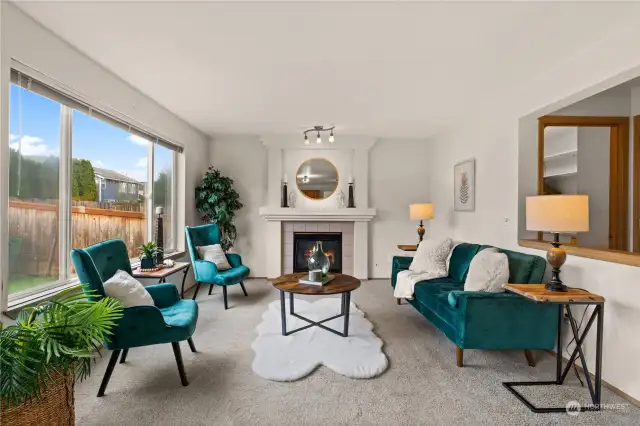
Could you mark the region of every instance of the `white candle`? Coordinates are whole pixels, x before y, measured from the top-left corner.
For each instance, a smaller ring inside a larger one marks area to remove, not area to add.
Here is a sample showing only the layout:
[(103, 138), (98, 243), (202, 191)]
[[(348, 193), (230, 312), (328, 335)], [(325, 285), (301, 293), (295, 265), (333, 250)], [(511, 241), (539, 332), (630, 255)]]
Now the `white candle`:
[(163, 214), (163, 207), (161, 206), (157, 206), (155, 210), (155, 212), (158, 216), (159, 215)]
[(348, 179), (348, 183), (351, 184), (353, 183), (353, 176), (354, 175), (350, 174)]
[(283, 183), (286, 183), (284, 184), (288, 183), (288, 177), (286, 173), (285, 172), (283, 179)]

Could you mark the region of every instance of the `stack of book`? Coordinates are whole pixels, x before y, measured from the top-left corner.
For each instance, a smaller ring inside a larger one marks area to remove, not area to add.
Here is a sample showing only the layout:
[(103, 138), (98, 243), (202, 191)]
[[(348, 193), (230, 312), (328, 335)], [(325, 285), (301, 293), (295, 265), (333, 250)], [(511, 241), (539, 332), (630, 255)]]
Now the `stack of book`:
[[(323, 277), (321, 271), (311, 271), (310, 272), (308, 277), (300, 278), (299, 281), (300, 284), (322, 286), (328, 283), (333, 280), (335, 276), (329, 274)], [(320, 272), (320, 274), (315, 273)]]

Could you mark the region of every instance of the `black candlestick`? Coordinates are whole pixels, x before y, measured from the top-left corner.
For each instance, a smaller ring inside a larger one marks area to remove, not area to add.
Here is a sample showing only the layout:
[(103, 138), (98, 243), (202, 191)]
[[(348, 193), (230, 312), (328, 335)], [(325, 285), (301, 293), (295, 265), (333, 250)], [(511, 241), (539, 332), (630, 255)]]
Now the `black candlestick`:
[(158, 207), (157, 210), (158, 214), (157, 215), (155, 233), (155, 239), (158, 250), (155, 261), (156, 261), (156, 265), (162, 264), (164, 259), (164, 244), (163, 227), (162, 208)]
[(348, 203), (347, 208), (355, 208), (354, 199), (354, 191), (353, 184), (351, 181), (349, 184), (349, 188)]
[(282, 192), (282, 198), (281, 207), (286, 208), (290, 207), (289, 206), (288, 203), (287, 184), (286, 182), (283, 183)]

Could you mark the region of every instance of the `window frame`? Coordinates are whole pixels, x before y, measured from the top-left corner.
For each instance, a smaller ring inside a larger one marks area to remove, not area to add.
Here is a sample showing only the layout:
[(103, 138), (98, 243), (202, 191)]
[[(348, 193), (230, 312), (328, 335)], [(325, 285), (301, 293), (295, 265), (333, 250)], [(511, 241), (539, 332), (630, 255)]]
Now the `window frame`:
[[(69, 254), (72, 246), (72, 165), (73, 133), (73, 114), (75, 110), (85, 113), (82, 109), (74, 108), (56, 98), (31, 90), (35, 93), (59, 103), (60, 107), (60, 158), (59, 181), (59, 235), (58, 250), (59, 274), (58, 279), (34, 288), (9, 295), (8, 278), (7, 256), (0, 259), (1, 268), (0, 309), (3, 313), (47, 298), (60, 291), (79, 282), (78, 278), (71, 275), (72, 266)], [(118, 121), (120, 128), (127, 126), (130, 133), (151, 135), (156, 134), (133, 119), (99, 103), (91, 101), (81, 94), (27, 66), (12, 59), (10, 68), (11, 72), (15, 71), (45, 87), (60, 96), (68, 98), (71, 104), (83, 105), (95, 112), (94, 117), (108, 124), (114, 125), (112, 121)], [(153, 176), (153, 148), (156, 142), (173, 151), (173, 165), (171, 187), (171, 200), (172, 216), (171, 225), (174, 247), (167, 257), (181, 253), (182, 249), (177, 246), (175, 233), (178, 228), (177, 217), (173, 210), (177, 209), (176, 190), (177, 156), (184, 151), (182, 145), (169, 141), (165, 138), (154, 137), (149, 139), (149, 155), (147, 159), (149, 176)], [(150, 190), (146, 195), (147, 199), (146, 224), (148, 232), (146, 237), (150, 239), (153, 234), (154, 219), (152, 194)], [(9, 202), (8, 193), (0, 201), (0, 216), (8, 217)], [(8, 167), (9, 144), (4, 142), (0, 148), (0, 158)], [(8, 227), (4, 227), (0, 240), (3, 247), (0, 252), (4, 252), (8, 243), (9, 235)], [(129, 184), (137, 195), (141, 185), (127, 183), (125, 194), (129, 193)], [(130, 259), (133, 267), (140, 263), (137, 258)], [(106, 189), (106, 179), (101, 179), (101, 189)], [(6, 89), (10, 89), (14, 84), (10, 77)], [(9, 135), (9, 125), (2, 131)], [(148, 186), (153, 189), (153, 179)], [(29, 84), (22, 89), (29, 90)]]

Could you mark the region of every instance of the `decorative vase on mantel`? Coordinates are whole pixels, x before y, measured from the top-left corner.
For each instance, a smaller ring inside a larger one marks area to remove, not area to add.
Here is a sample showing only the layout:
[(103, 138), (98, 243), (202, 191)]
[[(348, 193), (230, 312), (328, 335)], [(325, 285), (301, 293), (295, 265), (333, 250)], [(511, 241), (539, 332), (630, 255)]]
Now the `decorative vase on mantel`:
[(309, 271), (316, 271), (320, 270), (323, 278), (327, 275), (329, 271), (331, 266), (331, 262), (328, 256), (324, 252), (322, 248), (322, 241), (317, 241), (314, 246), (312, 255), (307, 258)]

